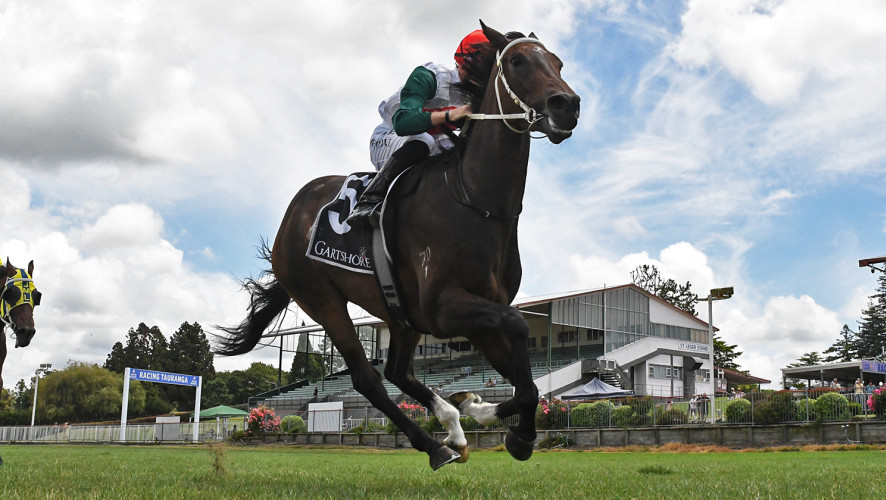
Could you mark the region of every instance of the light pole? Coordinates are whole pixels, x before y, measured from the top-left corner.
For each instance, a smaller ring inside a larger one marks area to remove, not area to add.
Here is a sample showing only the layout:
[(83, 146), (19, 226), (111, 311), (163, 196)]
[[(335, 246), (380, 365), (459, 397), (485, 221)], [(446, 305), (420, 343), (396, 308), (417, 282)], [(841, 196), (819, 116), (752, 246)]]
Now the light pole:
[(708, 303), (709, 321), (708, 320), (709, 346), (709, 352), (711, 364), (709, 375), (711, 384), (710, 401), (710, 420), (711, 424), (715, 424), (715, 411), (716, 383), (714, 357), (713, 322), (712, 317), (712, 305), (714, 300), (723, 300), (731, 298), (734, 292), (733, 287), (725, 287), (723, 288), (711, 289), (709, 296), (705, 299)]
[(31, 427), (33, 428), (35, 424), (35, 420), (37, 397), (39, 379), (40, 375), (48, 372), (52, 365), (48, 363), (40, 364), (40, 366), (35, 372), (35, 379), (34, 396), (32, 408), (32, 412)]

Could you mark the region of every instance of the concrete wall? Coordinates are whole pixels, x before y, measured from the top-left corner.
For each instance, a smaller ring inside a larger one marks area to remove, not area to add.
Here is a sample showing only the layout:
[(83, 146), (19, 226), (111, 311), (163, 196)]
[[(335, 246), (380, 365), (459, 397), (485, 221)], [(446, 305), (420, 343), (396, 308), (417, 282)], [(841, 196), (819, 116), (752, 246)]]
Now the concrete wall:
[[(670, 443), (706, 445), (711, 444), (734, 448), (743, 448), (821, 444), (886, 444), (886, 422), (853, 422), (849, 423), (756, 425), (679, 426), (657, 427), (539, 430), (537, 443), (548, 437), (563, 437), (568, 439), (570, 447), (584, 448), (634, 446), (654, 446)], [(363, 446), (383, 448), (412, 448), (403, 434), (369, 433), (360, 435), (348, 433), (313, 433), (291, 435), (281, 434), (264, 436), (263, 442), (284, 441), (291, 444), (312, 445)], [(502, 445), (507, 431), (471, 431), (465, 432), (470, 448), (490, 448)], [(446, 433), (436, 433), (435, 438), (441, 442), (446, 437)]]

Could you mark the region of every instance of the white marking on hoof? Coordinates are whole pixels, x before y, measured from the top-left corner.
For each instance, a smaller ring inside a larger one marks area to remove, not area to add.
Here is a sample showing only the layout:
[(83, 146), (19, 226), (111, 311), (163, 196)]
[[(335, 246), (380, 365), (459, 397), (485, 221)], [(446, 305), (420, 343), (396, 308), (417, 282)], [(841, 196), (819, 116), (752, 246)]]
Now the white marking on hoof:
[(448, 402), (440, 397), (439, 395), (435, 395), (431, 406), (434, 413), (443, 426), (448, 431), (448, 435), (443, 442), (448, 446), (453, 445), (457, 448), (467, 446), (467, 441), (465, 435), (460, 425), (459, 418), (460, 414), (458, 410)]
[(498, 419), (495, 412), (498, 404), (482, 403), (479, 396), (473, 395), (475, 397), (466, 399), (461, 405), (462, 411), (467, 415), (475, 419), (479, 423), (485, 425), (497, 421)]

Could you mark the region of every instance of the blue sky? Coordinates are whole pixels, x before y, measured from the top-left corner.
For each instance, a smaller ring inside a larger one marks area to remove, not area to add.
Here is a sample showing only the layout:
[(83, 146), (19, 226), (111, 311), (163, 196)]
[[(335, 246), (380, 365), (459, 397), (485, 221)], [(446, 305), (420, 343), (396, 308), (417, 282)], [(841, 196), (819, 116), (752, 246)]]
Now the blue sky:
[[(11, 351), (3, 370), (6, 388), (29, 376), (40, 363), (102, 362), (114, 343), (140, 322), (156, 325), (169, 337), (184, 320), (208, 325), (240, 322), (246, 303), (235, 278), (257, 274), (262, 263), (253, 257), (260, 237), (272, 239), (291, 196), (312, 177), (369, 170), (367, 138), (378, 121), (377, 103), (398, 88), (414, 66), (430, 61), (449, 63), (457, 41), (484, 21), (498, 30), (532, 31), (565, 62), (564, 77), (582, 98), (582, 116), (573, 137), (560, 145), (534, 141), (520, 231), (524, 273), (521, 295), (529, 296), (628, 283), (631, 269), (649, 262), (703, 296), (710, 287), (735, 286), (735, 298), (715, 304), (714, 321), (724, 339), (745, 351), (738, 364), (779, 384), (780, 368), (807, 352), (827, 349), (845, 323), (853, 329), (876, 284), (875, 276), (856, 266), (859, 259), (886, 254), (886, 134), (886, 31), (886, 6), (880, 1), (770, 0), (715, 0), (680, 2), (586, 1), (455, 1), (441, 21), (438, 6), (389, 1), (355, 6), (348, 2), (231, 3), (25, 2), (0, 0), (0, 174), (4, 180), (0, 217), (0, 253), (21, 267), (34, 258), (45, 301), (38, 311), (38, 333), (31, 348)], [(219, 369), (245, 368), (253, 360), (276, 363), (276, 353), (268, 350), (216, 361)]]

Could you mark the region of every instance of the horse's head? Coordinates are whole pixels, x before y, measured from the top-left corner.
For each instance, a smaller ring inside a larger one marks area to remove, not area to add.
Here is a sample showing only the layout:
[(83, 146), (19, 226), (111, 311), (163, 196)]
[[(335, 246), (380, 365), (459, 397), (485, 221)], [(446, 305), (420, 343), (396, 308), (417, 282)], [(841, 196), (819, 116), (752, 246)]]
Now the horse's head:
[(481, 22), (484, 33), (497, 52), (497, 68), (493, 69), (494, 80), (489, 85), (497, 85), (498, 105), (503, 112), (524, 111), (532, 124), (530, 128), (546, 134), (551, 142), (558, 144), (570, 136), (577, 123), (580, 112), (580, 98), (561, 77), (562, 61), (553, 53), (547, 50), (532, 33), (527, 37), (504, 36)]
[(4, 326), (10, 327), (16, 339), (16, 347), (26, 347), (30, 342), (36, 331), (33, 316), (33, 310), (40, 302), (41, 293), (36, 290), (32, 277), (34, 269), (33, 260), (29, 264), (27, 270), (15, 268), (7, 258), (5, 265), (0, 266), (0, 278), (4, 284), (0, 297), (0, 318)]

